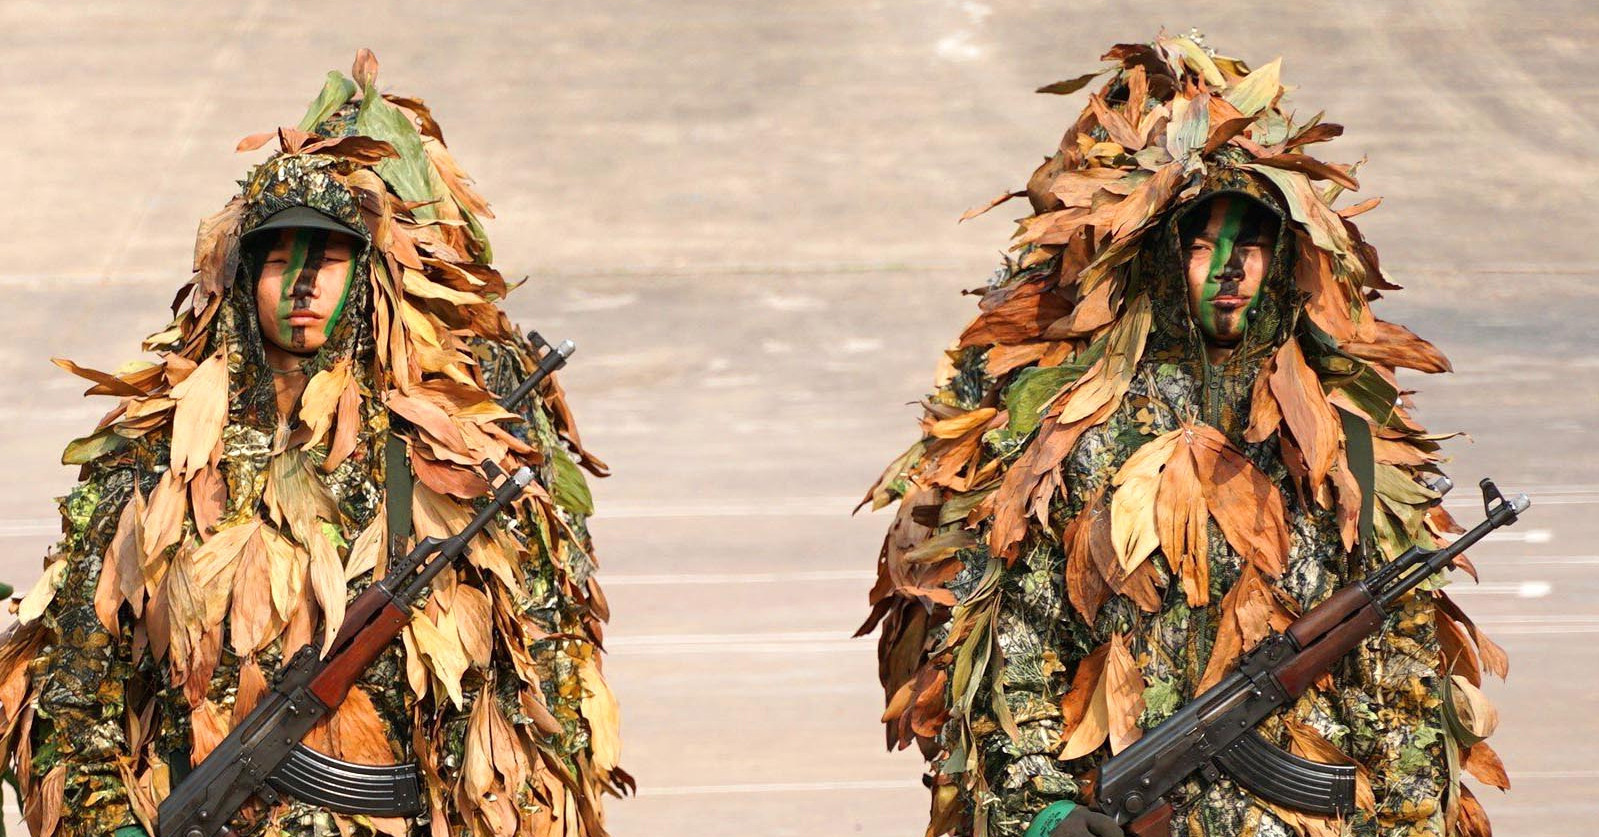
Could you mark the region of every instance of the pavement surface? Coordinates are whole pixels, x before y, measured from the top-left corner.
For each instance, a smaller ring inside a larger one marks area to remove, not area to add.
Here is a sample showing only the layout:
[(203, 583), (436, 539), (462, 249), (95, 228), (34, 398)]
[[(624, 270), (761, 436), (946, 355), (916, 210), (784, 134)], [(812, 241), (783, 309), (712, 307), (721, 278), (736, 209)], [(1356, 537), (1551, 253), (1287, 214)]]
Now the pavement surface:
[(1459, 517), (1475, 517), (1472, 482), (1485, 474), (1536, 499), (1525, 522), (1474, 552), (1484, 583), (1458, 586), (1463, 603), (1512, 654), (1511, 680), (1489, 686), (1503, 719), (1494, 741), (1516, 784), (1512, 793), (1480, 792), (1500, 835), (1542, 837), (1579, 832), (1599, 814), (1599, 341), (1599, 231), (1591, 196), (1599, 192), (1599, 14), (1588, 0), (1304, 4), (851, 0), (558, 3), (52, 2), (0, 2), (0, 183), (0, 370), (0, 577), (27, 588), (57, 528), (50, 501), (72, 482), (57, 453), (112, 405), (81, 400), (82, 383), (47, 364), (56, 355), (104, 369), (136, 357), (138, 339), (162, 327), (172, 292), (187, 277), (195, 223), (225, 202), (254, 156), (232, 153), (239, 137), (296, 121), (329, 68), (347, 69), (357, 46), (376, 50), (387, 86), (428, 99), (456, 155), (498, 211), (490, 227), (502, 271), (531, 278), (507, 303), (518, 321), (582, 346), (564, 378), (588, 442), (616, 471), (598, 487), (597, 535), (614, 612), (607, 670), (624, 705), (625, 763), (640, 778), (640, 796), (608, 806), (617, 837), (793, 835), (908, 837), (922, 833), (926, 803), (915, 755), (883, 752), (872, 641), (854, 639), (885, 518), (848, 513), (882, 466), (916, 437), (914, 401), (929, 388), (938, 353), (976, 309), (958, 292), (985, 279), (1005, 245), (1015, 210), (956, 225), (961, 211), (1022, 183), (1082, 104), (1031, 90), (1085, 72), (1109, 44), (1197, 26), (1223, 51), (1259, 65), (1281, 55), (1301, 113), (1323, 109), (1349, 131), (1325, 152), (1336, 159), (1368, 158), (1362, 190), (1387, 202), (1360, 222), (1404, 290), (1377, 310), (1432, 339), (1455, 361), (1455, 375), (1409, 378), (1428, 426), (1470, 434), (1452, 443)]

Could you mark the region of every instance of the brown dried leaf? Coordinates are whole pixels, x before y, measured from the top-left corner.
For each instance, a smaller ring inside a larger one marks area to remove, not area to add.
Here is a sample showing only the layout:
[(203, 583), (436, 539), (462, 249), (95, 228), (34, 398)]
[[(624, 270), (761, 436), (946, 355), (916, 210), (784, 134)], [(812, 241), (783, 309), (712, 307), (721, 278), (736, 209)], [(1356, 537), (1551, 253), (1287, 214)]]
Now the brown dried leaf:
[(466, 584), (457, 584), (450, 608), (456, 619), (456, 627), (464, 650), (475, 666), (484, 667), (489, 665), (493, 647), (493, 627), (490, 597), (483, 591)]
[(620, 734), (619, 704), (605, 681), (596, 661), (591, 658), (584, 658), (579, 669), (579, 680), (584, 692), (580, 710), (589, 727), (591, 738), (591, 754), (594, 765), (602, 775), (607, 775), (619, 765), (621, 743)]
[(352, 544), (345, 565), (345, 582), (351, 581), (369, 571), (375, 571), (385, 550), (386, 519), (384, 510), (381, 506), (367, 527), (361, 531)]
[(148, 390), (142, 389), (112, 374), (80, 366), (70, 360), (63, 358), (50, 358), (53, 364), (73, 374), (93, 382), (97, 385), (84, 394), (105, 394), (123, 396), (142, 396), (148, 394)]
[(219, 353), (207, 359), (191, 374), (173, 388), (170, 395), (176, 403), (171, 440), (171, 468), (180, 476), (186, 477), (207, 463), (221, 438), (222, 429), (227, 417), (229, 392), (226, 359)]
[(1131, 152), (1143, 147), (1143, 138), (1123, 114), (1112, 109), (1097, 93), (1090, 97), (1090, 107), (1111, 140)]
[(1376, 319), (1375, 324), (1375, 340), (1370, 342), (1350, 341), (1342, 344), (1339, 348), (1359, 358), (1391, 367), (1404, 367), (1427, 373), (1439, 373), (1452, 371), (1452, 366), (1447, 358), (1431, 343), (1419, 337), (1403, 326)]
[(178, 541), (181, 535), (186, 507), (187, 494), (181, 482), (176, 479), (173, 470), (169, 470), (163, 474), (152, 492), (141, 523), (141, 549), (144, 556), (146, 579), (159, 580), (163, 571), (152, 566), (160, 561), (165, 550)]
[(1458, 675), (1452, 675), (1451, 692), (1454, 708), (1462, 726), (1473, 737), (1481, 739), (1490, 737), (1496, 729), (1499, 719), (1497, 709), (1483, 693), (1467, 679)]
[(1439, 611), (1435, 613), (1435, 624), (1441, 652), (1444, 658), (1444, 673), (1462, 676), (1475, 686), (1481, 686), (1482, 681), (1480, 664), (1475, 649), (1462, 626), (1444, 612)]
[(62, 762), (53, 767), (45, 776), (37, 788), (26, 794), (23, 800), (24, 814), (30, 833), (44, 837), (53, 837), (58, 827), (61, 816), (68, 763)]
[(270, 595), (270, 600), (279, 620), (287, 624), (303, 607), (305, 583), (309, 562), (309, 555), (304, 549), (270, 527), (262, 527), (261, 534), (270, 566), (268, 591)]
[[(283, 629), (284, 622), (276, 617), (272, 601), (272, 563), (259, 522), (255, 522), (240, 551), (236, 561), (228, 619), (232, 650), (238, 655), (245, 656), (265, 646)], [(242, 529), (253, 524), (245, 524), (234, 529)]]
[(344, 571), (337, 549), (329, 540), (327, 533), (318, 528), (309, 543), (310, 562), (307, 575), (318, 604), (322, 610), (324, 631), (323, 648), (324, 653), (330, 648), (337, 631), (344, 619), (347, 601)]
[(1480, 660), (1484, 670), (1497, 676), (1502, 680), (1508, 676), (1508, 656), (1503, 649), (1474, 623), (1445, 592), (1436, 591), (1435, 605), (1464, 627), (1476, 645)]
[(198, 766), (227, 735), (231, 727), (230, 715), (214, 702), (208, 699), (202, 699), (190, 713), (191, 735), (191, 765)]
[(1188, 604), (1195, 607), (1206, 605), (1209, 601), (1208, 515), (1204, 499), (1203, 487), (1196, 469), (1190, 447), (1186, 440), (1175, 447), (1162, 473), (1155, 505), (1155, 523), (1162, 552), (1172, 570), (1181, 580)]
[(333, 425), (339, 402), (346, 390), (353, 382), (350, 359), (341, 359), (331, 367), (318, 372), (308, 382), (300, 400), (299, 418), (309, 428), (310, 436), (304, 445), (310, 447), (320, 443)]
[(1145, 708), (1143, 693), (1146, 686), (1141, 671), (1133, 658), (1122, 634), (1116, 633), (1112, 638), (1105, 666), (1106, 697), (1110, 747), (1113, 753), (1119, 753), (1143, 734), (1136, 721)]
[[(1067, 699), (1071, 704), (1063, 704), (1063, 712), (1069, 708), (1076, 717), (1076, 723), (1069, 727), (1069, 732), (1063, 732), (1065, 739), (1058, 758), (1062, 760), (1072, 760), (1092, 753), (1105, 743), (1110, 734), (1108, 700), (1109, 679), (1104, 673), (1110, 647), (1108, 643), (1079, 664), (1078, 678), (1074, 679), (1073, 692), (1068, 692)], [(1074, 692), (1087, 698), (1073, 698)], [(1097, 655), (1099, 659), (1097, 663), (1091, 663)], [(1081, 699), (1080, 710), (1075, 702)], [(1083, 688), (1079, 691), (1079, 679)]]
[(1492, 837), (1492, 829), (1486, 813), (1469, 788), (1462, 784), (1457, 786), (1460, 794), (1456, 833), (1460, 837)]
[(970, 208), (960, 216), (958, 223), (962, 223), (973, 218), (980, 216), (1000, 205), (1014, 198), (1027, 196), (1025, 191), (1005, 192), (992, 199), (982, 206)]
[(1301, 173), (1313, 180), (1323, 180), (1330, 181), (1352, 191), (1359, 190), (1358, 181), (1345, 170), (1303, 154), (1285, 153), (1257, 159), (1253, 163)]
[[(1110, 595), (1109, 579), (1103, 574), (1094, 558), (1093, 547), (1094, 521), (1106, 514), (1097, 497), (1086, 504), (1083, 509), (1062, 531), (1062, 543), (1066, 552), (1065, 575), (1065, 587), (1069, 601), (1086, 622), (1092, 624), (1100, 608)], [(1107, 533), (1105, 539), (1109, 551), (1113, 554), (1113, 547), (1109, 547), (1108, 526), (1101, 526)], [(1110, 568), (1114, 572), (1114, 556)]]
[[(397, 763), (393, 749), (388, 725), (378, 713), (370, 697), (361, 686), (351, 687), (345, 699), (331, 716), (321, 722), (327, 729), (332, 756), (361, 764), (388, 765)], [(492, 703), (492, 698), (485, 699)]]
[(232, 713), (230, 727), (236, 727), (252, 711), (270, 688), (258, 663), (252, 658), (247, 660), (239, 667), (239, 679)]
[(398, 157), (399, 153), (391, 143), (362, 135), (352, 135), (322, 139), (308, 143), (299, 150), (302, 154), (320, 154), (341, 157), (363, 166), (372, 166), (386, 159)]
[(1033, 283), (1019, 288), (1000, 304), (980, 314), (961, 335), (958, 346), (963, 347), (1021, 343), (1035, 340), (1054, 321), (1070, 313), (1071, 303), (1054, 289), (1042, 283)]
[(259, 149), (278, 136), (277, 130), (273, 130), (249, 135), (241, 139), (236, 145), (236, 152), (247, 152)]
[(440, 615), (438, 625), (425, 615), (418, 615), (410, 622), (405, 631), (423, 661), (434, 676), (444, 687), (452, 703), (458, 709), (464, 707), (461, 680), (470, 663), (460, 641), (459, 634), (450, 615), (446, 612)]
[(1245, 566), (1240, 576), (1221, 601), (1219, 609), (1220, 621), (1214, 646), (1195, 693), (1202, 693), (1217, 683), (1234, 668), (1240, 656), (1273, 631), (1282, 631), (1291, 623), (1294, 617), (1271, 590), (1253, 564)]
[(1205, 425), (1188, 425), (1193, 441), (1191, 450), (1206, 498), (1206, 505), (1231, 547), (1249, 563), (1272, 577), (1280, 575), (1285, 568), (1289, 545), (1284, 502), (1275, 484), (1216, 430)]
[(996, 415), (997, 411), (995, 407), (982, 407), (975, 410), (932, 423), (926, 429), (929, 436), (941, 439), (953, 439), (965, 435), (974, 429), (984, 426)]
[(1501, 790), (1509, 790), (1511, 786), (1509, 778), (1500, 757), (1485, 741), (1479, 741), (1465, 751), (1463, 766), (1473, 776), (1484, 783)]
[(359, 87), (363, 89), (369, 88), (375, 84), (379, 67), (379, 63), (374, 54), (370, 49), (364, 47), (359, 49), (352, 65), (351, 76)]
[(467, 452), (468, 448), (460, 429), (445, 411), (428, 399), (401, 394), (392, 390), (386, 400), (389, 408), (452, 450), (463, 453)]
[(1112, 482), (1116, 489), (1111, 498), (1111, 516), (1112, 540), (1122, 572), (1129, 575), (1161, 545), (1157, 526), (1157, 494), (1161, 484), (1161, 471), (1183, 435), (1183, 430), (1175, 430), (1162, 435), (1138, 448), (1114, 475)]
[(1305, 457), (1312, 491), (1320, 492), (1341, 447), (1341, 423), (1331, 406), (1316, 374), (1307, 364), (1296, 340), (1288, 340), (1275, 355), (1270, 380), (1270, 388), (1295, 443)]
[[(227, 496), (227, 485), (217, 462), (209, 462), (192, 474), (188, 486), (190, 508), (197, 534), (204, 540), (211, 536), (225, 509)], [(213, 459), (221, 459), (214, 454)]]
[(1083, 720), (1090, 708), (1091, 700), (1102, 678), (1110, 648), (1110, 643), (1105, 643), (1078, 662), (1070, 689), (1061, 697), (1062, 734), (1069, 736)]

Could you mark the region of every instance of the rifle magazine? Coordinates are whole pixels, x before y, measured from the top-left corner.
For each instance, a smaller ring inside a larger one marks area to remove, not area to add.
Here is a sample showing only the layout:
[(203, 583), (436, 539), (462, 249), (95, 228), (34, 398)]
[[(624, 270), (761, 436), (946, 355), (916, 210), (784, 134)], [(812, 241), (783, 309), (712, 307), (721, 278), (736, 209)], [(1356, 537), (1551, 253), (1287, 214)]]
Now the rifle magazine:
[(267, 782), (274, 788), (300, 800), (342, 813), (397, 817), (409, 817), (422, 813), (419, 772), (415, 764), (389, 765), (367, 765), (344, 761), (321, 753), (299, 744), (268, 777)]
[(1356, 770), (1352, 766), (1324, 764), (1293, 755), (1270, 743), (1253, 730), (1241, 736), (1217, 755), (1216, 760), (1231, 777), (1251, 792), (1271, 802), (1300, 811), (1328, 816), (1346, 816), (1354, 811)]

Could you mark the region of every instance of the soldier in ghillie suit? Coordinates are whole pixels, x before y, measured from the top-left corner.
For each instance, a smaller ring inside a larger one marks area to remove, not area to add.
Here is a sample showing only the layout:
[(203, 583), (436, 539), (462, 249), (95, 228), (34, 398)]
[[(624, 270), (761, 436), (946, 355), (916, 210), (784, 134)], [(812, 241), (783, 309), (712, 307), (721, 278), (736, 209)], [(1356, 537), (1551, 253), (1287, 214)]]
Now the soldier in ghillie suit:
[(605, 612), (585, 523), (591, 503), (581, 467), (603, 476), (604, 465), (583, 450), (559, 387), (551, 381), (511, 413), (495, 403), (531, 371), (538, 352), (496, 305), (507, 292), (478, 219), (490, 213), (446, 148), (438, 125), (422, 102), (377, 92), (375, 58), (362, 50), (348, 79), (335, 71), (299, 125), (244, 140), (244, 152), (274, 140), (281, 148), (248, 175), (241, 194), (200, 226), (193, 277), (180, 292), (172, 324), (144, 342), (160, 358), (110, 375), (61, 363), (95, 382), (89, 393), (122, 397), (93, 434), (69, 444), (64, 461), (82, 466), (81, 481), (61, 502), (65, 531), (0, 654), (0, 747), (19, 780), (29, 827), (40, 837), (153, 833), (157, 805), (260, 699), (289, 653), (332, 640), (349, 600), (386, 572), (390, 542), (458, 532), (489, 487), (477, 463), (532, 467), (537, 482), (473, 544), (469, 558), (436, 578), (426, 605), (306, 744), (332, 757), (371, 765), (417, 764), (422, 786), (421, 814), (387, 817), (337, 813), (292, 798), (247, 807), (233, 826), (242, 835), (604, 835), (600, 796), (632, 784), (618, 767), (617, 706), (601, 674), (599, 643)]
[[(1437, 502), (1438, 438), (1422, 430), (1395, 381), (1395, 368), (1447, 372), (1442, 354), (1403, 327), (1375, 318), (1369, 303), (1393, 288), (1351, 219), (1376, 205), (1375, 199), (1334, 210), (1335, 198), (1356, 187), (1354, 167), (1315, 160), (1306, 148), (1343, 132), (1318, 118), (1296, 123), (1282, 107), (1278, 61), (1253, 70), (1186, 36), (1112, 48), (1107, 69), (1044, 90), (1068, 94), (1109, 73), (1054, 153), (1016, 196), (1031, 199), (1008, 261), (981, 295), (981, 312), (959, 337), (923, 422), (924, 437), (891, 466), (867, 498), (874, 507), (901, 503), (881, 554), (866, 631), (878, 626), (889, 746), (917, 745), (931, 764), (931, 835), (1120, 834), (1116, 823), (1090, 810), (1094, 769), (1229, 672), (1241, 653), (1331, 593), (1414, 544), (1431, 548), (1459, 529)], [(1277, 807), (1223, 776), (1190, 779), (1175, 794), (1175, 835), (1488, 835), (1483, 809), (1459, 780), (1462, 770), (1503, 789), (1509, 783), (1487, 743), (1494, 715), (1478, 690), (1484, 670), (1504, 676), (1506, 656), (1452, 604), (1437, 578), (1403, 599), (1385, 629), (1260, 730), (1269, 741), (1314, 761), (1358, 765), (1355, 812), (1342, 819)]]

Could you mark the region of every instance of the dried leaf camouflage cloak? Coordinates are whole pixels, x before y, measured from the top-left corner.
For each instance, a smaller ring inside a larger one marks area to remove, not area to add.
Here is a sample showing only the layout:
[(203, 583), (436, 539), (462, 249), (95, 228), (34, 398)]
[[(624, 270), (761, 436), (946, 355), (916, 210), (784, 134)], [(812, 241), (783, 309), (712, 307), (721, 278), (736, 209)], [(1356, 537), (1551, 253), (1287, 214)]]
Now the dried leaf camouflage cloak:
[[(1447, 372), (1441, 353), (1403, 328), (1374, 318), (1368, 303), (1393, 287), (1350, 219), (1376, 202), (1331, 209), (1357, 167), (1318, 162), (1303, 150), (1343, 132), (1318, 117), (1298, 124), (1280, 106), (1279, 61), (1254, 70), (1207, 50), (1197, 37), (1161, 37), (1152, 44), (1120, 44), (1105, 56), (1112, 66), (1043, 91), (1069, 93), (1111, 74), (1023, 193), (1033, 204), (1014, 239), (1017, 252), (982, 293), (981, 312), (951, 349), (942, 385), (926, 402), (925, 437), (889, 467), (867, 498), (875, 508), (901, 503), (884, 545), (866, 631), (882, 626), (879, 651), (889, 745), (918, 746), (933, 768), (930, 835), (1020, 835), (1044, 806), (1060, 798), (1090, 803), (1092, 770), (1228, 672), (1241, 651), (1412, 543), (1432, 547), (1458, 529), (1424, 483), (1438, 471), (1440, 437), (1423, 431), (1395, 383), (1394, 367)], [(1262, 731), (1298, 756), (1360, 766), (1357, 813), (1344, 822), (1274, 807), (1228, 780), (1187, 783), (1176, 800), (1175, 835), (1488, 835), (1487, 817), (1459, 778), (1462, 769), (1501, 789), (1509, 783), (1486, 741), (1495, 715), (1478, 690), (1483, 670), (1505, 676), (1506, 656), (1461, 613), (1435, 581), (1405, 599), (1382, 638), (1373, 639)], [(1247, 194), (1281, 218), (1275, 253), (1244, 340), (1222, 364), (1210, 365), (1186, 296), (1178, 223), (1200, 201), (1221, 193)], [(1369, 534), (1360, 532), (1362, 490), (1350, 466), (1337, 407), (1368, 425), (1375, 450), (1375, 512)]]
[[(600, 796), (632, 784), (618, 766), (617, 707), (600, 671), (601, 624), (607, 615), (584, 520), (592, 508), (580, 466), (603, 476), (604, 465), (584, 451), (558, 385), (551, 381), (513, 415), (494, 403), (531, 370), (536, 353), (495, 304), (507, 293), (478, 219), (489, 211), (451, 157), (428, 109), (420, 101), (376, 93), (376, 59), (363, 50), (349, 80), (335, 71), (299, 126), (243, 140), (244, 151), (276, 138), (281, 149), (243, 181), (243, 193), (199, 227), (194, 276), (178, 296), (173, 324), (144, 344), (162, 357), (111, 375), (60, 363), (97, 383), (88, 392), (122, 397), (94, 434), (69, 444), (64, 461), (82, 465), (82, 482), (61, 502), (64, 533), (0, 654), (0, 741), (20, 781), (29, 825), (35, 835), (102, 835), (135, 823), (153, 832), (154, 809), (191, 762), (198, 762), (258, 700), (286, 655), (308, 642), (330, 640), (350, 599), (381, 575), (387, 563), (385, 449), (391, 432), (403, 438), (415, 481), (411, 502), (416, 537), (446, 536), (466, 522), (487, 486), (474, 465), (484, 459), (533, 467), (539, 478), (507, 517), (473, 542), (469, 560), (440, 576), (424, 609), (308, 744), (335, 757), (372, 764), (421, 763), (428, 810), (412, 821), (336, 814), (296, 801), (246, 811), (243, 835), (604, 835)], [(279, 418), (255, 310), (254, 287), (262, 252), (240, 247), (240, 237), (282, 208), (307, 205), (365, 234), (344, 313), (313, 360), (297, 416)]]

